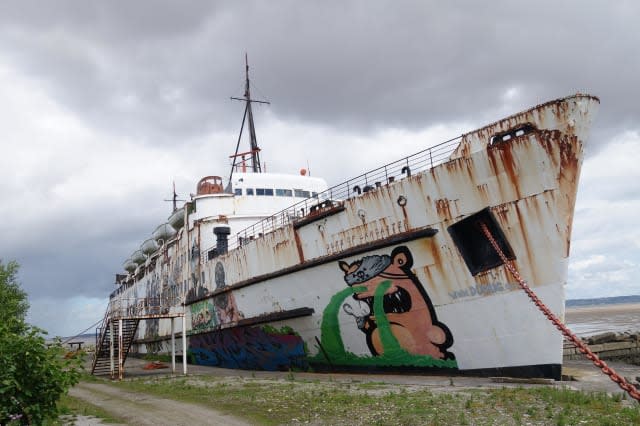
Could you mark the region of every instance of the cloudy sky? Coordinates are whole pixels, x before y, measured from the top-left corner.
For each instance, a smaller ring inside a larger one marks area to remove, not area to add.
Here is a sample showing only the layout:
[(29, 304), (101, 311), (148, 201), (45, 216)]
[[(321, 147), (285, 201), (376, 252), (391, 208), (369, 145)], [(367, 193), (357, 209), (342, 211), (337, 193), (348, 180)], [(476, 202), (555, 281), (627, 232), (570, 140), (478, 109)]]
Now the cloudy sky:
[(443, 2), (405, 1), (61, 1), (52, 2), (12, 0), (0, 2), (0, 186), (0, 258), (21, 263), (20, 279), (31, 300), (30, 321), (56, 335), (73, 335), (100, 319), (122, 263), (169, 213), (172, 181), (181, 195), (188, 196), (201, 176), (228, 173), (228, 156), (234, 150), (244, 106), (228, 98), (242, 95), (245, 51), (249, 55), (254, 96), (271, 101), (272, 105), (255, 107), (258, 139), (268, 171), (295, 172), (305, 166), (332, 184), (535, 104), (581, 91), (597, 95), (602, 100), (583, 170), (574, 228), (568, 297), (577, 298), (640, 294), (640, 231), (637, 226), (640, 209), (640, 118), (637, 95), (640, 72), (640, 4), (634, 1)]

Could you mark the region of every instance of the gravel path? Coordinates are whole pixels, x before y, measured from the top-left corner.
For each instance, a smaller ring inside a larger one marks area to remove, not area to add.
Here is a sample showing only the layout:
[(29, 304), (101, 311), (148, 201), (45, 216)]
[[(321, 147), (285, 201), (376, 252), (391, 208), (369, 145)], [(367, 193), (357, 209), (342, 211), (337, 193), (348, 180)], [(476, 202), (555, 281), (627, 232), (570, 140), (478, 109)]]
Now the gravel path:
[[(209, 408), (194, 404), (186, 403), (158, 397), (138, 392), (129, 392), (118, 389), (106, 384), (92, 383), (80, 383), (70, 390), (69, 395), (100, 407), (111, 414), (125, 420), (126, 424), (137, 425), (186, 425), (209, 425), (213, 424), (235, 426), (245, 426), (250, 424), (231, 416), (223, 414)], [(78, 420), (75, 424), (80, 425), (83, 420)]]

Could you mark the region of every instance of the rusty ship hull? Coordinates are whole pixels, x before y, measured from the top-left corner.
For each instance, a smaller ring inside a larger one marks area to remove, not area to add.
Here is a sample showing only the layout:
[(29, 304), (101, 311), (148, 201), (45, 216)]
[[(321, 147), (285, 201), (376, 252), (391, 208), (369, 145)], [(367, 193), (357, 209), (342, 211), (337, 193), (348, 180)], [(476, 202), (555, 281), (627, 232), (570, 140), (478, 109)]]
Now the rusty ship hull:
[[(589, 95), (576, 95), (542, 104), (340, 184), (283, 210), (240, 231), (228, 232), (228, 217), (214, 214), (207, 222), (188, 218), (198, 199), (186, 204), (183, 227), (135, 272), (123, 279), (111, 298), (110, 310), (125, 312), (149, 311), (151, 305), (138, 300), (164, 300), (163, 312), (182, 312), (186, 317), (188, 358), (193, 363), (231, 368), (278, 370), (310, 368), (433, 371), (559, 378), (563, 346), (561, 334), (528, 299), (478, 226), (485, 223), (522, 277), (555, 315), (563, 319), (572, 223), (583, 153), (598, 99)], [(142, 352), (169, 352), (171, 320), (158, 318), (141, 322), (132, 350)]]

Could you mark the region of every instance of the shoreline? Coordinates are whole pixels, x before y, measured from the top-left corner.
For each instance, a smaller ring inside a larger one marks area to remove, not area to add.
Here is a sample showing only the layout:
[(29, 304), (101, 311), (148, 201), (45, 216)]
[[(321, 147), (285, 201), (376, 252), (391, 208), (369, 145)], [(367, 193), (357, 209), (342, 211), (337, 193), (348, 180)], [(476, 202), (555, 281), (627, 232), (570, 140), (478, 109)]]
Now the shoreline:
[(580, 337), (586, 337), (609, 332), (620, 334), (640, 332), (640, 303), (621, 303), (623, 304), (595, 305), (565, 308), (565, 323), (574, 333)]
[(615, 312), (640, 311), (640, 303), (620, 303), (618, 304), (608, 304), (594, 305), (574, 306), (566, 307), (565, 310), (566, 314), (573, 313), (571, 314), (584, 313), (600, 313), (608, 311)]

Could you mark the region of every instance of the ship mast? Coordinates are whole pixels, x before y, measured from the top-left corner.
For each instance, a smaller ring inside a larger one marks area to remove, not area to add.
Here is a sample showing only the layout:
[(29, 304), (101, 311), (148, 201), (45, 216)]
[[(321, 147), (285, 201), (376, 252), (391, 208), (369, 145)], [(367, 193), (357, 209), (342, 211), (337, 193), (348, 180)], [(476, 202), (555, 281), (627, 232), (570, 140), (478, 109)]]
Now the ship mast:
[[(262, 173), (260, 158), (259, 154), (260, 150), (258, 146), (251, 103), (269, 104), (269, 102), (251, 99), (250, 88), (249, 69), (247, 53), (245, 55), (245, 90), (243, 98), (231, 97), (232, 100), (245, 101), (245, 110), (239, 135), (236, 148), (235, 153), (232, 157), (233, 161), (231, 172), (229, 179), (229, 186), (230, 186), (233, 173), (236, 167), (240, 164), (245, 168), (246, 164), (245, 156), (251, 154), (251, 168), (254, 173)], [(248, 124), (250, 140), (250, 151), (241, 153), (238, 152), (241, 138), (248, 117)], [(240, 163), (238, 163), (238, 157), (242, 157)]]
[(248, 59), (245, 53), (246, 75), (245, 91), (244, 95), (246, 102), (247, 113), (249, 121), (250, 143), (251, 148), (253, 172), (257, 173), (261, 172), (261, 166), (259, 154), (260, 149), (258, 148), (251, 103), (249, 73)]

